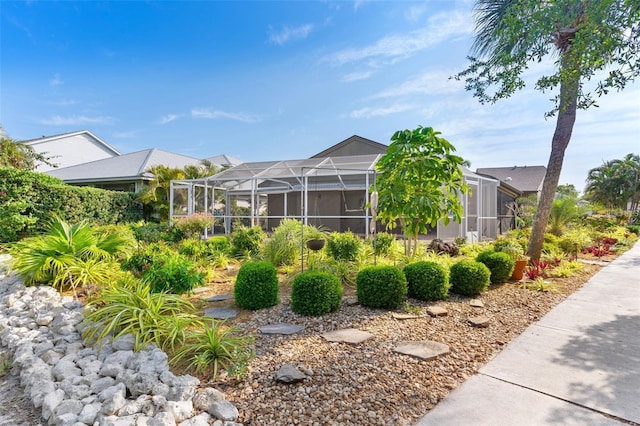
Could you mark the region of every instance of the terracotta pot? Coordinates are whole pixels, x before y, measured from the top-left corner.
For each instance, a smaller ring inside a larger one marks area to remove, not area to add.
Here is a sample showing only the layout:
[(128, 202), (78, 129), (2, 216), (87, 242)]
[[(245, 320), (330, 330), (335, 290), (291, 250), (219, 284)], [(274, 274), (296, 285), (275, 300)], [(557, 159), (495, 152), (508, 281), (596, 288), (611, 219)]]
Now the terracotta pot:
[(306, 242), (306, 245), (308, 249), (315, 251), (321, 250), (324, 246), (325, 244), (325, 240), (323, 239), (311, 239)]
[(513, 280), (520, 280), (523, 278), (523, 274), (524, 270), (528, 263), (528, 261), (526, 260), (516, 260), (513, 272), (511, 278)]

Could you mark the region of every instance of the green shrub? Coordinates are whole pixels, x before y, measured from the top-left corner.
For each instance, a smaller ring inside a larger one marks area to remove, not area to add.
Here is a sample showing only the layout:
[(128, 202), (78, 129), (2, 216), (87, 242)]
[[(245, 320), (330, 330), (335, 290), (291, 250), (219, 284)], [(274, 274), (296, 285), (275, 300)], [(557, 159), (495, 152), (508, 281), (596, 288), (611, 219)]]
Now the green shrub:
[(361, 305), (373, 308), (387, 308), (391, 309), (396, 308), (401, 305), (405, 298), (408, 292), (406, 279), (400, 270), (392, 266), (372, 266), (363, 269), (359, 272), (356, 278), (356, 294)]
[(490, 282), (490, 270), (482, 263), (470, 260), (463, 260), (451, 266), (450, 275), (451, 292), (467, 296), (474, 296), (478, 295), (482, 292), (487, 290)]
[(295, 277), (292, 287), (291, 300), (291, 309), (295, 312), (304, 315), (320, 315), (338, 310), (341, 302), (343, 289), (340, 280), (335, 276), (326, 272), (308, 271), (300, 274)]
[(189, 238), (199, 238), (203, 234), (205, 229), (210, 229), (214, 222), (214, 218), (211, 214), (201, 213), (197, 213), (184, 217), (176, 218), (174, 222), (174, 226), (185, 234)]
[(374, 254), (379, 255), (385, 256), (389, 254), (393, 243), (395, 239), (394, 235), (385, 232), (381, 232), (376, 234), (372, 241), (372, 245), (374, 248)]
[(237, 257), (243, 256), (246, 254), (255, 255), (259, 253), (261, 244), (266, 235), (261, 228), (256, 226), (248, 228), (250, 227), (239, 226), (232, 232), (231, 237), (232, 254)]
[(327, 250), (330, 256), (336, 260), (341, 260), (354, 261), (356, 258), (359, 250), (362, 243), (361, 239), (349, 231), (342, 233), (334, 232), (330, 234), (327, 244)]
[(263, 258), (271, 263), (275, 266), (287, 266), (294, 265), (299, 258), (302, 248), (302, 223), (295, 219), (283, 219), (278, 226), (274, 230), (273, 234), (267, 240), (263, 250)]
[(438, 263), (432, 262), (420, 261), (406, 266), (403, 271), (407, 281), (408, 291), (408, 296), (421, 300), (444, 300), (448, 297), (449, 285), (449, 281), (446, 269)]
[(225, 254), (231, 254), (231, 245), (228, 237), (221, 235), (218, 236), (212, 236), (208, 238), (205, 242), (207, 246), (207, 253), (212, 254), (216, 252), (221, 252)]
[(204, 255), (207, 250), (207, 246), (205, 242), (199, 239), (188, 238), (181, 241), (178, 246), (178, 252), (183, 255), (192, 258), (200, 258)]
[(137, 240), (143, 242), (152, 243), (161, 241), (170, 242), (179, 242), (185, 237), (184, 233), (179, 229), (175, 227), (171, 227), (167, 222), (163, 223), (145, 222), (141, 221), (130, 225), (133, 232)]
[(476, 261), (484, 264), (490, 271), (490, 281), (492, 284), (503, 283), (507, 281), (511, 276), (515, 265), (515, 260), (508, 254), (503, 252), (485, 251), (476, 256)]
[(142, 216), (142, 206), (135, 201), (135, 194), (67, 185), (60, 180), (42, 173), (0, 167), (0, 242), (11, 242), (32, 235), (45, 228), (52, 218), (56, 216), (67, 222), (74, 223), (86, 220), (96, 224), (109, 224), (130, 222), (140, 220)]
[(238, 272), (234, 289), (234, 294), (235, 302), (240, 308), (254, 310), (268, 307), (276, 305), (278, 301), (279, 286), (276, 269), (271, 263), (264, 261), (259, 262), (249, 262), (243, 265)]
[(151, 244), (144, 250), (133, 255), (120, 264), (122, 269), (130, 271), (136, 276), (149, 283), (153, 292), (166, 292), (180, 294), (190, 292), (196, 287), (204, 284), (204, 274), (198, 271), (196, 267), (192, 262), (182, 255), (175, 252), (165, 245), (156, 243), (157, 244)]

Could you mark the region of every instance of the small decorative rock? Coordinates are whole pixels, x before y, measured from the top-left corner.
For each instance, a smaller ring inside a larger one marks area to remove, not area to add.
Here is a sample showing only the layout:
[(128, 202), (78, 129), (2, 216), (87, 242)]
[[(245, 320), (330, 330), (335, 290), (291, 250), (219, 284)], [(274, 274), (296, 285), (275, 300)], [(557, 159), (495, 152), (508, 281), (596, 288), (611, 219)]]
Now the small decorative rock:
[(276, 372), (274, 376), (275, 380), (280, 382), (289, 384), (299, 382), (305, 379), (307, 376), (296, 367), (290, 364), (285, 364)]
[(330, 342), (341, 342), (354, 344), (358, 344), (363, 342), (373, 337), (373, 334), (357, 329), (350, 328), (346, 329), (337, 330), (330, 332), (324, 333), (320, 336)]
[(213, 302), (224, 301), (233, 299), (233, 296), (230, 294), (221, 294), (212, 296), (203, 299), (208, 302)]
[(358, 299), (353, 297), (343, 298), (343, 303), (347, 305), (348, 306), (353, 306), (359, 304)]
[(261, 333), (266, 334), (283, 334), (288, 335), (293, 334), (299, 332), (305, 328), (296, 324), (284, 323), (279, 323), (277, 324), (271, 324), (263, 326), (258, 329)]
[(485, 315), (481, 315), (481, 316), (472, 317), (468, 319), (469, 322), (472, 326), (481, 328), (485, 328), (489, 326), (490, 319), (486, 316)]
[(484, 306), (485, 306), (483, 301), (479, 299), (474, 299), (470, 301), (470, 306), (476, 308), (484, 308)]
[(447, 316), (448, 312), (446, 308), (439, 306), (435, 305), (437, 306), (431, 306), (427, 308), (427, 313), (432, 316), (434, 317), (443, 316)]
[(400, 342), (398, 346), (394, 349), (395, 352), (416, 357), (425, 360), (429, 360), (437, 358), (439, 356), (449, 353), (449, 347), (446, 345), (438, 342), (430, 341), (406, 341), (404, 342)]
[(212, 308), (204, 310), (204, 316), (216, 319), (228, 319), (235, 318), (238, 313), (236, 310), (229, 308)]

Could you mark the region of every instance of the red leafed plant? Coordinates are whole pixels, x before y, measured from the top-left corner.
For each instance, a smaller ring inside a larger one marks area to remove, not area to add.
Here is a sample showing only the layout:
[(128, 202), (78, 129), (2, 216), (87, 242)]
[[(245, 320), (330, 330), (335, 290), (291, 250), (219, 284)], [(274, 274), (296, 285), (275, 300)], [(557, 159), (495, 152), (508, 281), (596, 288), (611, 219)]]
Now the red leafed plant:
[(529, 279), (534, 280), (537, 278), (546, 276), (546, 270), (553, 267), (550, 263), (545, 261), (532, 261), (532, 264), (524, 269), (524, 275)]
[(600, 257), (611, 254), (615, 254), (610, 250), (610, 245), (606, 244), (595, 246), (590, 246), (583, 250), (583, 254), (591, 254), (595, 256), (596, 257)]

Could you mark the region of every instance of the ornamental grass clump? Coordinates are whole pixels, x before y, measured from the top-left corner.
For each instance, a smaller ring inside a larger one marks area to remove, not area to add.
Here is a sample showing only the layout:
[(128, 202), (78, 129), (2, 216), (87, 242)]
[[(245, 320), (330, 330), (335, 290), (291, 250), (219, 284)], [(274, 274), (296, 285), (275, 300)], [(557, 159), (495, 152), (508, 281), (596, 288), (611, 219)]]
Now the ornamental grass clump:
[(400, 270), (393, 266), (371, 266), (361, 270), (356, 277), (356, 292), (359, 303), (364, 306), (372, 308), (384, 308), (393, 309), (401, 306), (407, 294), (407, 285), (406, 278)]
[(475, 296), (488, 289), (490, 281), (490, 270), (482, 263), (471, 260), (463, 260), (451, 266), (450, 273), (450, 280), (451, 286), (450, 291), (454, 293), (466, 296)]
[(279, 300), (279, 285), (276, 268), (271, 263), (264, 261), (258, 262), (249, 262), (243, 265), (238, 272), (234, 289), (234, 298), (237, 306), (244, 309), (255, 310), (270, 307), (276, 305)]
[(484, 264), (490, 271), (490, 282), (493, 284), (504, 283), (511, 277), (515, 264), (515, 260), (508, 254), (503, 252), (485, 251), (476, 256), (476, 261)]
[(403, 271), (407, 281), (408, 291), (408, 296), (421, 300), (445, 300), (448, 296), (450, 286), (447, 271), (442, 265), (434, 262), (420, 261), (406, 266)]
[(323, 314), (335, 311), (339, 308), (342, 297), (343, 289), (339, 278), (329, 273), (316, 271), (308, 271), (300, 274), (295, 277), (292, 287), (291, 298), (291, 309), (297, 313), (310, 316)]

